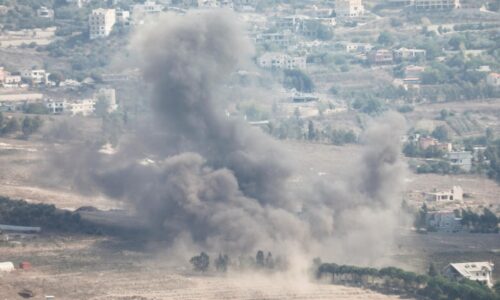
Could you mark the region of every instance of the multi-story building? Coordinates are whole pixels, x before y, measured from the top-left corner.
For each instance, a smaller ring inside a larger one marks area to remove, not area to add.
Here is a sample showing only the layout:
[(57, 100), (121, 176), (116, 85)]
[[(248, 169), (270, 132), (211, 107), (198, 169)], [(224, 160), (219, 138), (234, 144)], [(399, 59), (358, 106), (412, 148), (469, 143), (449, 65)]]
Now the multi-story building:
[(463, 263), (452, 263), (445, 267), (441, 273), (443, 276), (453, 280), (459, 280), (466, 279), (484, 284), (489, 287), (493, 287), (494, 280), (493, 279), (493, 272), (494, 264), (490, 262), (467, 262)]
[(373, 50), (368, 53), (367, 57), (368, 61), (372, 64), (392, 64), (393, 62), (393, 55), (392, 51), (385, 49), (376, 49), (378, 50)]
[(269, 52), (264, 54), (258, 58), (258, 65), (264, 68), (283, 69), (306, 69), (306, 57), (298, 56), (292, 56), (282, 53)]
[(459, 151), (455, 152), (450, 152), (446, 155), (449, 161), (452, 166), (457, 166), (464, 170), (468, 172), (471, 170), (472, 164), (472, 153), (469, 151)]
[(43, 69), (33, 69), (29, 70), (25, 70), (21, 72), (21, 77), (31, 81), (32, 83), (39, 84), (45, 84), (49, 81), (48, 80), (49, 73), (47, 72)]
[(139, 23), (143, 22), (144, 19), (151, 15), (155, 15), (160, 13), (164, 10), (164, 6), (161, 4), (159, 4), (154, 1), (145, 1), (143, 4), (139, 4), (133, 5), (131, 11), (132, 15), (132, 19), (134, 23)]
[(106, 37), (110, 34), (113, 27), (116, 21), (116, 14), (115, 9), (106, 9), (100, 8), (93, 10), (89, 17), (89, 31), (90, 39), (94, 39), (99, 38)]
[(444, 10), (455, 9), (460, 8), (460, 1), (458, 0), (412, 0), (411, 3), (415, 10), (421, 11), (425, 11), (425, 10), (429, 11), (436, 10)]
[(360, 16), (364, 14), (364, 8), (362, 2), (362, 0), (336, 0), (335, 3), (335, 12), (337, 17), (340, 18), (345, 18), (356, 17)]

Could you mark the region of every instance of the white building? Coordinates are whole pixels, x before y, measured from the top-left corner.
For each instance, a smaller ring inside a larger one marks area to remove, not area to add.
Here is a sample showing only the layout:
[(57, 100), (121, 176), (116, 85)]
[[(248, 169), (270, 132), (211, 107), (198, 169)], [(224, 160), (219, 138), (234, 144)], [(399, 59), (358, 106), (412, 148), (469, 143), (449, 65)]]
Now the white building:
[(364, 8), (362, 2), (362, 0), (336, 0), (335, 3), (335, 8), (336, 16), (339, 18), (343, 18), (358, 17), (364, 14)]
[(402, 47), (404, 48), (397, 49), (393, 51), (394, 57), (395, 59), (402, 60), (410, 60), (425, 59), (426, 57), (426, 50), (422, 49), (410, 49), (406, 48)]
[(410, 1), (414, 8), (421, 11), (424, 10), (428, 11), (439, 10), (444, 10), (455, 9), (460, 8), (460, 1), (458, 0), (412, 0), (414, 1)]
[(450, 279), (454, 280), (458, 280), (466, 278), (470, 280), (479, 282), (491, 288), (493, 286), (492, 271), (493, 273), (494, 264), (490, 262), (467, 262), (465, 263), (452, 263), (445, 267), (442, 272), (442, 275)]
[(83, 100), (72, 101), (74, 102), (69, 102), (67, 105), (67, 111), (72, 115), (78, 115), (87, 116), (93, 114), (95, 111), (95, 107), (96, 101), (93, 99), (81, 99)]
[(89, 17), (89, 33), (90, 39), (100, 38), (109, 36), (116, 21), (116, 14), (115, 9), (106, 9), (101, 8), (93, 10)]
[(25, 78), (32, 81), (33, 83), (38, 84), (46, 84), (48, 81), (48, 77), (50, 74), (43, 69), (32, 69), (30, 70), (25, 70), (21, 72), (21, 77)]
[(283, 69), (306, 69), (306, 56), (291, 56), (283, 53), (269, 52), (265, 53), (258, 58), (258, 65), (264, 68)]
[(54, 16), (54, 10), (50, 9), (49, 9), (46, 7), (43, 6), (38, 9), (37, 10), (37, 17), (42, 18), (52, 19)]
[(491, 73), (487, 76), (486, 80), (487, 84), (491, 86), (498, 87), (500, 87), (500, 73)]
[(463, 189), (459, 186), (453, 186), (451, 190), (445, 191), (437, 191), (435, 192), (427, 193), (427, 200), (430, 201), (440, 202), (443, 201), (463, 201)]
[(160, 13), (164, 10), (164, 6), (162, 4), (158, 4), (154, 1), (147, 1), (142, 4), (137, 4), (132, 6), (131, 12), (132, 14), (132, 18), (135, 23), (141, 23), (147, 17), (151, 15), (155, 15)]
[(0, 272), (10, 272), (15, 270), (14, 264), (11, 262), (0, 262)]
[(67, 107), (67, 103), (66, 100), (59, 100), (57, 101), (53, 100), (49, 100), (46, 102), (46, 106), (49, 111), (49, 113), (56, 114), (61, 114), (65, 112), (66, 112)]

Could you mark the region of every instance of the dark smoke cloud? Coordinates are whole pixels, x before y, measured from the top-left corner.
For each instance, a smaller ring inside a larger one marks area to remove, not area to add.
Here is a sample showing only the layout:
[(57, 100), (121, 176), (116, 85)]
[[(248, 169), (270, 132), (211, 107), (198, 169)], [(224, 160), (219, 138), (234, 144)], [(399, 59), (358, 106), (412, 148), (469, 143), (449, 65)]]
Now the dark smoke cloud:
[[(180, 16), (167, 15), (154, 24), (143, 28), (131, 44), (139, 56), (146, 81), (150, 83), (153, 91), (151, 101), (156, 126), (154, 131), (139, 132), (135, 138), (118, 146), (118, 153), (110, 156), (96, 155), (86, 171), (98, 190), (111, 197), (132, 205), (138, 213), (169, 240), (197, 245), (209, 250), (245, 253), (260, 248), (288, 252), (292, 251), (328, 254), (347, 260), (353, 255), (360, 255), (369, 262), (381, 255), (392, 241), (397, 222), (399, 196), (404, 170), (400, 157), (399, 138), (405, 128), (401, 116), (390, 114), (371, 125), (364, 137), (365, 151), (357, 166), (348, 177), (332, 182), (305, 182), (307, 188), (293, 194), (286, 191), (293, 168), (293, 158), (285, 156), (278, 143), (259, 130), (226, 116), (223, 110), (228, 101), (222, 97), (220, 91), (230, 74), (249, 62), (253, 51), (238, 23), (231, 14), (223, 12), (209, 12)], [(384, 245), (377, 246), (382, 238)]]

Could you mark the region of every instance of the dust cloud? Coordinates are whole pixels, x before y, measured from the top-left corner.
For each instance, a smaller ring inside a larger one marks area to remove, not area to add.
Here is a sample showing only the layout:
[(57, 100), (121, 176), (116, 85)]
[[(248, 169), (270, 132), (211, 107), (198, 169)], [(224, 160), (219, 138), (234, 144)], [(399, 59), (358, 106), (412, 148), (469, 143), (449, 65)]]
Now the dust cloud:
[(172, 249), (198, 248), (216, 252), (235, 253), (253, 253), (257, 249), (263, 249), (295, 257), (320, 255), (352, 263), (372, 263), (382, 256), (393, 241), (394, 231), (398, 225), (400, 195), (405, 168), (400, 156), (400, 139), (405, 127), (403, 118), (396, 114), (386, 114), (373, 122), (363, 135), (364, 154), (350, 174), (333, 182), (308, 182), (304, 191), (291, 194), (285, 186), (294, 172), (293, 157), (288, 157), (280, 144), (261, 131), (225, 114), (223, 109), (231, 101), (222, 97), (221, 91), (232, 73), (251, 64), (253, 49), (241, 25), (231, 13), (218, 11), (190, 13), (184, 16), (166, 15), (152, 24), (142, 26), (131, 43), (131, 48), (152, 91), (150, 102), (154, 117), (153, 126), (146, 130), (137, 130), (136, 137), (120, 142), (115, 155), (84, 155), (93, 162), (79, 165), (79, 178), (86, 172), (85, 187), (133, 206), (138, 215), (146, 220), (172, 244)]

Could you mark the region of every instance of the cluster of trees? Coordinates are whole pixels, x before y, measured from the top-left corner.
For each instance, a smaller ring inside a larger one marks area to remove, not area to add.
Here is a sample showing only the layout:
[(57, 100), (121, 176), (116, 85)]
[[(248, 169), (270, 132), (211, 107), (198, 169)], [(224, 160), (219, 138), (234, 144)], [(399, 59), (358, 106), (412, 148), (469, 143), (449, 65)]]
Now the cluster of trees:
[(323, 128), (317, 128), (317, 124), (312, 119), (306, 122), (300, 117), (300, 113), (297, 111), (294, 117), (271, 123), (268, 129), (269, 133), (279, 139), (289, 139), (302, 140), (315, 141), (334, 144), (335, 145), (354, 144), (358, 142), (358, 137), (354, 131), (349, 129), (338, 129), (327, 126)]
[[(255, 257), (249, 256), (240, 256), (237, 261), (231, 261), (229, 256), (226, 254), (220, 254), (215, 258), (214, 263), (215, 270), (219, 272), (226, 272), (230, 267), (242, 270), (282, 270), (286, 269), (287, 265), (285, 260), (279, 257), (274, 259), (270, 251), (266, 255), (263, 250), (258, 250)], [(192, 264), (194, 270), (200, 272), (206, 272), (210, 270), (210, 256), (204, 252), (199, 253), (201, 254), (192, 257), (189, 262)]]
[(419, 165), (416, 168), (416, 172), (420, 174), (434, 173), (437, 174), (458, 174), (464, 172), (457, 166), (452, 166), (448, 161), (438, 160), (436, 161), (429, 161), (423, 162)]
[(458, 282), (450, 280), (438, 275), (435, 270), (429, 275), (421, 275), (394, 267), (390, 267), (379, 269), (367, 268), (345, 265), (339, 265), (332, 263), (322, 263), (317, 266), (316, 271), (316, 277), (319, 279), (325, 276), (330, 276), (333, 283), (351, 284), (385, 292), (423, 297), (425, 299), (450, 299), (473, 300), (496, 300), (500, 299), (500, 295), (491, 290), (487, 287), (479, 283), (465, 279)]
[(14, 134), (21, 131), (25, 138), (36, 132), (43, 124), (43, 120), (38, 116), (34, 117), (25, 116), (20, 123), (18, 118), (12, 117), (8, 119), (4, 117), (0, 111), (0, 135), (7, 135)]
[(462, 213), (462, 219), (461, 224), (471, 232), (478, 233), (498, 233), (499, 231), (498, 225), (499, 219), (492, 211), (484, 207), (482, 216), (468, 209), (469, 210), (462, 210), (461, 215)]
[(44, 204), (40, 203), (38, 204), (29, 203), (23, 200), (13, 200), (6, 197), (0, 197), (0, 223), (21, 226), (39, 226), (46, 230), (80, 233), (95, 234), (99, 234), (101, 233), (100, 229), (89, 223), (82, 220), (78, 213), (72, 213), (68, 211), (59, 210), (53, 205)]

